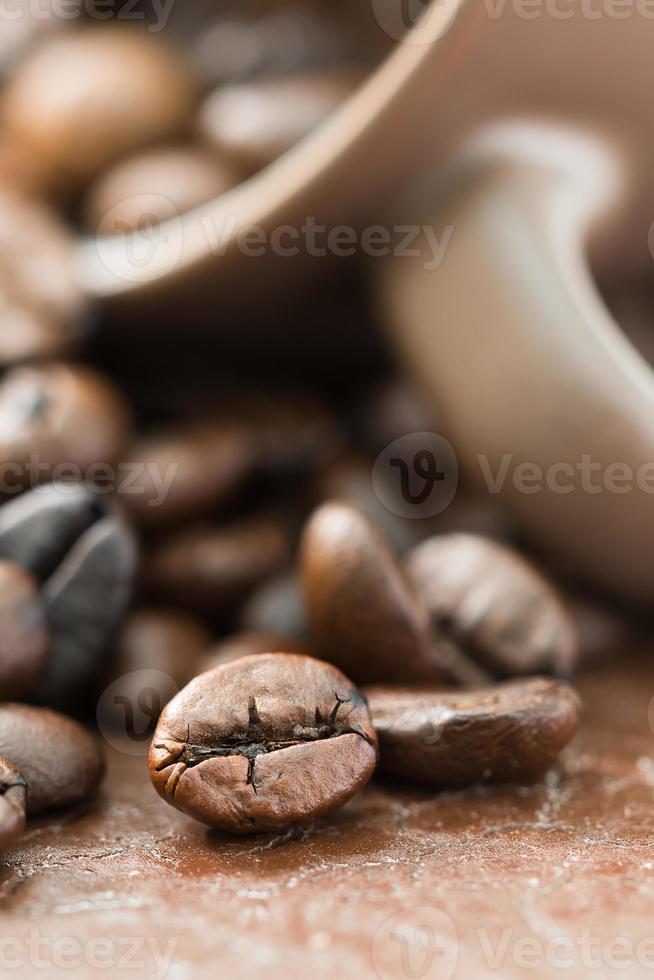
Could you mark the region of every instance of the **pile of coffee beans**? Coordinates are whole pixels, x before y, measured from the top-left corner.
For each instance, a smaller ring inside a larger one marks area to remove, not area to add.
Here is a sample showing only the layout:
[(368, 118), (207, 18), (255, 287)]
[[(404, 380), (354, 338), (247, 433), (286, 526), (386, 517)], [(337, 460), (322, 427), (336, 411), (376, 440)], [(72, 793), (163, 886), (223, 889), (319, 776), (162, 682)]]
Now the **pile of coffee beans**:
[[(347, 802), (374, 774), (442, 788), (537, 779), (551, 766), (575, 730), (581, 709), (568, 680), (610, 634), (620, 643), (621, 621), (595, 605), (556, 585), (521, 545), (516, 530), (492, 498), (483, 498), (462, 480), (452, 505), (430, 510), (398, 498), (400, 469), (428, 478), (433, 469), (418, 467), (414, 435), (444, 430), (387, 356), (356, 272), (335, 272), (326, 289), (297, 304), (297, 324), (281, 323), (266, 309), (239, 345), (208, 308), (204, 334), (158, 334), (158, 321), (122, 327), (90, 307), (74, 277), (75, 236), (132, 232), (206, 204), (266, 167), (329, 116), (387, 51), (392, 41), (371, 27), (369, 5), (348, 0), (302, 4), (297, 0), (184, 0), (163, 26), (114, 18), (33, 18), (26, 3), (21, 28), (0, 38), (0, 850), (15, 844), (29, 814), (86, 802), (101, 780), (104, 765), (93, 726), (115, 745), (148, 746), (151, 781), (164, 800), (210, 826), (233, 832), (274, 831), (316, 819)], [(377, 465), (390, 444), (397, 448), (386, 472)]]

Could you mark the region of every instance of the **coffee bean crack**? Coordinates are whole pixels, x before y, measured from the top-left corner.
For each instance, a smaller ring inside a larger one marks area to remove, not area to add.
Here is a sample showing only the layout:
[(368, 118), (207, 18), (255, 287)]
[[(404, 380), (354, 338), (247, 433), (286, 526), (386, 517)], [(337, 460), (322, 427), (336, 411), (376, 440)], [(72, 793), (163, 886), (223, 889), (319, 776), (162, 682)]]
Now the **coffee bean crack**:
[[(243, 732), (237, 732), (219, 739), (212, 745), (193, 744), (188, 727), (186, 742), (173, 759), (169, 758), (155, 770), (162, 771), (175, 762), (175, 770), (171, 775), (171, 796), (174, 796), (180, 778), (187, 769), (197, 766), (211, 758), (242, 756), (248, 759), (247, 783), (257, 794), (257, 785), (255, 779), (255, 764), (258, 757), (298, 745), (342, 736), (348, 734), (354, 734), (369, 742), (370, 738), (360, 726), (340, 723), (338, 717), (343, 706), (351, 702), (351, 698), (342, 698), (334, 691), (335, 704), (327, 717), (316, 706), (313, 726), (294, 726), (290, 733), (281, 737), (270, 737), (264, 732), (265, 724), (260, 720), (255, 697), (250, 697), (248, 704), (248, 728)], [(160, 743), (154, 747), (161, 749), (169, 749), (167, 745)]]

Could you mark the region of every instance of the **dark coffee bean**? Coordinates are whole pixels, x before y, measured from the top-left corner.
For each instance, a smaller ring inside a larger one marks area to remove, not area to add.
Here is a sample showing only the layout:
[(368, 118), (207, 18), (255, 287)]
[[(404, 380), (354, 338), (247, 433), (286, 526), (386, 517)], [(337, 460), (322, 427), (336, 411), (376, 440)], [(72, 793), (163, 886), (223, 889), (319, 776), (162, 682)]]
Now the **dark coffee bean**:
[(137, 479), (131, 481), (129, 491), (120, 496), (128, 512), (141, 524), (151, 527), (160, 527), (218, 512), (231, 502), (255, 468), (255, 449), (249, 427), (235, 422), (206, 422), (143, 438), (132, 447), (127, 463), (139, 468)]
[(26, 167), (19, 148), (5, 142), (0, 147), (0, 175), (3, 179), (0, 191), (0, 309), (3, 324), (0, 333), (0, 371), (24, 361), (61, 355), (70, 349), (81, 333), (87, 315), (86, 304), (74, 279), (72, 263), (73, 241), (57, 215), (44, 204), (35, 202), (18, 193), (8, 191), (7, 187), (22, 181), (28, 184), (36, 179), (32, 169)]
[(187, 128), (196, 97), (195, 80), (185, 63), (154, 33), (135, 30), (125, 26), (92, 25), (57, 35), (41, 45), (23, 61), (6, 87), (2, 102), (2, 119), (6, 130), (13, 140), (29, 149), (47, 167), (50, 185), (58, 189), (78, 186), (121, 157), (151, 143), (177, 136)]
[(500, 676), (551, 671), (568, 675), (574, 667), (577, 657), (577, 641), (573, 623), (556, 590), (529, 562), (513, 551), (493, 541), (472, 535), (452, 534), (432, 538), (417, 547), (406, 561), (407, 572), (419, 596), (428, 608), (437, 634), (442, 633), (470, 656)]
[(99, 748), (87, 730), (71, 719), (48, 709), (10, 703), (0, 704), (0, 754), (18, 768), (27, 783), (27, 811), (30, 815), (47, 809), (75, 804), (87, 799), (96, 789), (103, 775), (104, 765)]
[(315, 512), (304, 532), (301, 553), (302, 581), (313, 635), (319, 655), (336, 663), (358, 682), (407, 682), (444, 683), (447, 677), (442, 661), (432, 645), (429, 618), (426, 611), (416, 600), (384, 539), (360, 512), (346, 503), (326, 503)]
[(237, 184), (239, 179), (232, 170), (218, 161), (215, 156), (199, 146), (191, 144), (156, 148), (120, 162), (112, 169), (100, 176), (90, 189), (84, 207), (85, 224), (92, 232), (107, 235), (146, 228), (165, 220), (177, 217), (227, 192)]
[[(9, 372), (0, 383), (0, 462), (7, 471), (4, 478), (5, 489), (9, 483), (21, 489), (34, 483), (37, 477), (44, 483), (57, 478), (57, 468), (65, 466), (67, 479), (71, 476), (81, 479), (94, 464), (114, 464), (122, 454), (129, 432), (128, 412), (120, 395), (109, 382), (92, 370), (54, 363), (42, 366), (17, 368)], [(37, 474), (31, 464), (35, 462), (40, 466)], [(30, 473), (24, 472), (22, 467), (31, 467)]]
[(363, 698), (347, 678), (330, 665), (308, 658), (290, 654), (246, 657), (198, 677), (165, 708), (154, 736), (150, 754), (150, 773), (155, 788), (168, 803), (208, 825), (233, 832), (273, 831), (320, 817), (343, 804), (368, 781), (376, 765), (377, 742)]
[(366, 689), (371, 715), (380, 743), (380, 770), (387, 775), (439, 787), (461, 787), (480, 782), (523, 782), (538, 778), (552, 765), (577, 728), (580, 709), (578, 697), (566, 683), (549, 679), (533, 678), (507, 682), (486, 688), (462, 692), (447, 692), (425, 689)]
[(200, 130), (203, 137), (215, 148), (221, 159), (231, 161), (249, 175), (262, 169), (283, 154), (326, 119), (351, 93), (363, 77), (361, 71), (330, 69), (324, 72), (312, 72), (218, 88), (206, 101), (200, 112)]
[(231, 635), (206, 651), (197, 666), (197, 674), (209, 671), (243, 657), (254, 656), (266, 653), (286, 653), (310, 655), (307, 643), (294, 636), (277, 633), (255, 632), (244, 632)]
[(107, 513), (103, 499), (83, 484), (68, 484), (56, 482), (45, 484), (34, 491), (26, 493), (0, 507), (0, 558), (21, 565), (42, 582), (53, 574), (65, 555), (82, 534)]
[(9, 700), (24, 696), (32, 689), (43, 672), (49, 647), (49, 636), (44, 607), (39, 597), (36, 580), (19, 566), (11, 563), (0, 561), (0, 700)]
[(75, 543), (53, 575), (43, 584), (42, 597), (50, 630), (51, 647), (44, 673), (32, 696), (38, 701), (63, 710), (84, 709), (84, 698), (105, 666), (113, 637), (122, 620), (130, 598), (136, 563), (136, 552), (133, 537), (126, 525), (118, 517), (105, 517), (97, 522)]
[(257, 588), (244, 605), (239, 618), (241, 628), (246, 631), (260, 634), (271, 633), (299, 637), (308, 633), (308, 622), (301, 585), (299, 578), (295, 572), (286, 572), (272, 578)]
[(113, 635), (122, 621), (131, 592), (136, 560), (135, 542), (132, 534), (119, 516), (108, 509), (103, 498), (81, 485), (50, 484), (25, 494), (0, 508), (0, 559), (17, 563), (33, 574), (38, 581), (50, 638), (50, 649), (41, 679), (31, 696), (50, 705), (72, 709), (82, 708), (95, 680), (104, 670)]
[(202, 657), (211, 649), (211, 634), (198, 620), (183, 613), (144, 608), (132, 612), (126, 621), (118, 639), (116, 653), (111, 662), (111, 670), (106, 682), (111, 688), (111, 695), (102, 705), (102, 725), (107, 724), (117, 728), (126, 725), (126, 710), (149, 706), (152, 725), (148, 734), (151, 736), (160, 712), (174, 691), (182, 688), (197, 674), (204, 670)]
[(20, 772), (8, 759), (0, 757), (0, 854), (4, 852), (13, 846), (24, 830), (26, 815), (26, 781)]
[(261, 519), (223, 527), (197, 527), (182, 531), (157, 547), (151, 556), (146, 568), (146, 577), (152, 594), (185, 607), (212, 615), (233, 611), (257, 585), (284, 567), (289, 555), (289, 544), (284, 529), (274, 520)]

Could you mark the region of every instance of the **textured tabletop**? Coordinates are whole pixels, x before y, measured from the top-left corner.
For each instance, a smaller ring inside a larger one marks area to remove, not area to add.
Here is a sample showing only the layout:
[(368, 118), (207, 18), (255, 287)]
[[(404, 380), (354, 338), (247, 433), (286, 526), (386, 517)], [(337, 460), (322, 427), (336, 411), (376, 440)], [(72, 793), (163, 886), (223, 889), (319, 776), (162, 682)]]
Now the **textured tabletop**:
[(392, 978), (400, 980), (462, 978), (651, 976), (654, 967), (654, 737), (650, 728), (654, 666), (646, 656), (589, 672), (579, 682), (586, 709), (582, 729), (546, 783), (531, 787), (482, 789), (439, 795), (415, 789), (374, 783), (336, 816), (282, 837), (230, 838), (207, 831), (161, 802), (150, 786), (142, 759), (111, 748), (105, 789), (92, 808), (33, 822), (17, 848), (6, 856), (1, 875), (0, 975), (65, 977), (138, 976), (181, 978)]

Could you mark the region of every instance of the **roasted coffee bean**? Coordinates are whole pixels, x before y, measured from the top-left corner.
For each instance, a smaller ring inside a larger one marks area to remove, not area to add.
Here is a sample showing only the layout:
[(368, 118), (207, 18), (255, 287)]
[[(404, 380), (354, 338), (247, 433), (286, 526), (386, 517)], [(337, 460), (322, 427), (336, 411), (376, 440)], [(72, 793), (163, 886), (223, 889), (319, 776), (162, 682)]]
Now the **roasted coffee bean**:
[(295, 636), (277, 633), (253, 632), (244, 632), (231, 635), (206, 651), (205, 655), (201, 658), (197, 666), (197, 674), (203, 673), (244, 657), (254, 656), (266, 653), (286, 653), (310, 655), (307, 643)]
[(433, 648), (428, 613), (416, 600), (389, 548), (381, 535), (360, 512), (347, 503), (331, 502), (320, 507), (313, 515), (304, 532), (301, 553), (302, 580), (312, 632), (319, 655), (335, 662), (358, 682), (419, 682), (440, 684), (448, 680), (441, 658)]
[(239, 617), (241, 628), (246, 631), (257, 633), (271, 633), (298, 637), (308, 634), (308, 622), (301, 585), (298, 575), (294, 572), (286, 572), (272, 578), (260, 585), (245, 603)]
[(167, 802), (209, 826), (233, 832), (273, 831), (320, 817), (345, 803), (368, 781), (376, 765), (377, 742), (363, 698), (344, 675), (328, 664), (299, 655), (264, 655), (240, 659), (198, 677), (165, 708), (154, 736), (150, 754), (150, 773), (155, 788)]
[(239, 182), (239, 177), (207, 150), (195, 145), (180, 145), (152, 149), (118, 163), (115, 167), (99, 177), (90, 190), (84, 206), (84, 222), (91, 232), (108, 235), (150, 227), (168, 219), (177, 217), (227, 192)]
[(567, 684), (552, 679), (533, 678), (506, 682), (478, 690), (447, 692), (425, 689), (369, 688), (365, 692), (380, 745), (380, 770), (387, 775), (436, 787), (463, 787), (474, 783), (522, 782), (537, 779), (552, 765), (577, 728), (580, 709), (579, 698)]
[(152, 594), (208, 615), (219, 615), (232, 612), (256, 586), (285, 566), (289, 556), (289, 544), (286, 533), (280, 523), (271, 519), (253, 519), (247, 522), (220, 527), (210, 526), (196, 527), (181, 531), (154, 549), (145, 569), (146, 582)]
[(126, 711), (146, 708), (152, 720), (148, 736), (152, 735), (159, 713), (170, 698), (170, 692), (184, 687), (193, 677), (204, 669), (202, 658), (211, 648), (211, 634), (198, 620), (183, 613), (148, 608), (133, 611), (126, 621), (118, 639), (116, 653), (111, 662), (111, 670), (106, 683), (111, 686), (111, 696), (102, 707), (102, 723), (120, 727), (126, 725)]
[(129, 514), (140, 524), (150, 527), (161, 527), (218, 512), (232, 501), (255, 468), (255, 448), (249, 427), (235, 422), (213, 422), (207, 421), (141, 439), (133, 446), (128, 458), (128, 467), (132, 465), (137, 476), (121, 499)]
[(0, 700), (9, 700), (24, 696), (33, 688), (43, 672), (49, 647), (49, 636), (44, 607), (39, 597), (37, 583), (33, 576), (16, 564), (0, 560)]
[(188, 67), (171, 48), (154, 33), (130, 29), (126, 26), (91, 25), (54, 36), (41, 45), (22, 62), (9, 82), (2, 97), (2, 119), (8, 135), (47, 165), (50, 183), (55, 189), (79, 186), (121, 157), (150, 143), (176, 137), (186, 129), (196, 99), (196, 83)]
[(326, 119), (353, 91), (363, 76), (357, 71), (347, 69), (315, 72), (222, 87), (209, 96), (200, 112), (199, 121), (201, 135), (214, 147), (221, 159), (232, 161), (235, 166), (249, 174), (259, 171), (283, 154)]
[(500, 676), (552, 671), (568, 676), (573, 669), (577, 658), (577, 641), (573, 622), (556, 590), (527, 560), (508, 548), (488, 539), (468, 534), (452, 534), (432, 538), (418, 546), (407, 559), (406, 570), (417, 593), (429, 610), (437, 634), (442, 633), (471, 657)]
[(17, 767), (27, 783), (27, 813), (33, 814), (47, 809), (75, 804), (86, 800), (96, 789), (103, 775), (104, 765), (99, 747), (86, 729), (73, 720), (48, 709), (18, 704), (0, 704), (0, 755)]
[[(45, 483), (56, 477), (58, 467), (65, 467), (67, 477), (73, 475), (80, 480), (95, 463), (110, 466), (120, 457), (129, 434), (129, 416), (121, 396), (110, 383), (93, 370), (56, 363), (49, 363), (42, 366), (14, 368), (0, 381), (0, 462), (11, 464), (12, 485), (22, 490), (39, 476)], [(36, 460), (38, 471), (32, 465)]]
[(24, 161), (19, 149), (3, 142), (0, 146), (0, 176), (3, 180), (0, 196), (0, 315), (2, 319), (0, 334), (0, 371), (22, 361), (60, 355), (68, 350), (80, 336), (87, 314), (86, 305), (73, 276), (72, 261), (72, 239), (53, 210), (16, 192), (15, 185), (22, 181), (29, 186), (36, 178)]
[(9, 502), (0, 509), (0, 558), (21, 564), (38, 578), (50, 638), (50, 648), (42, 678), (30, 696), (53, 707), (81, 710), (94, 682), (104, 669), (111, 641), (122, 620), (130, 597), (136, 561), (136, 551), (133, 535), (120, 517), (108, 510), (101, 497), (81, 485), (49, 484)]
[(26, 810), (26, 783), (24, 778), (17, 768), (7, 759), (0, 757), (0, 853), (3, 853), (11, 847), (21, 835), (25, 826)]

